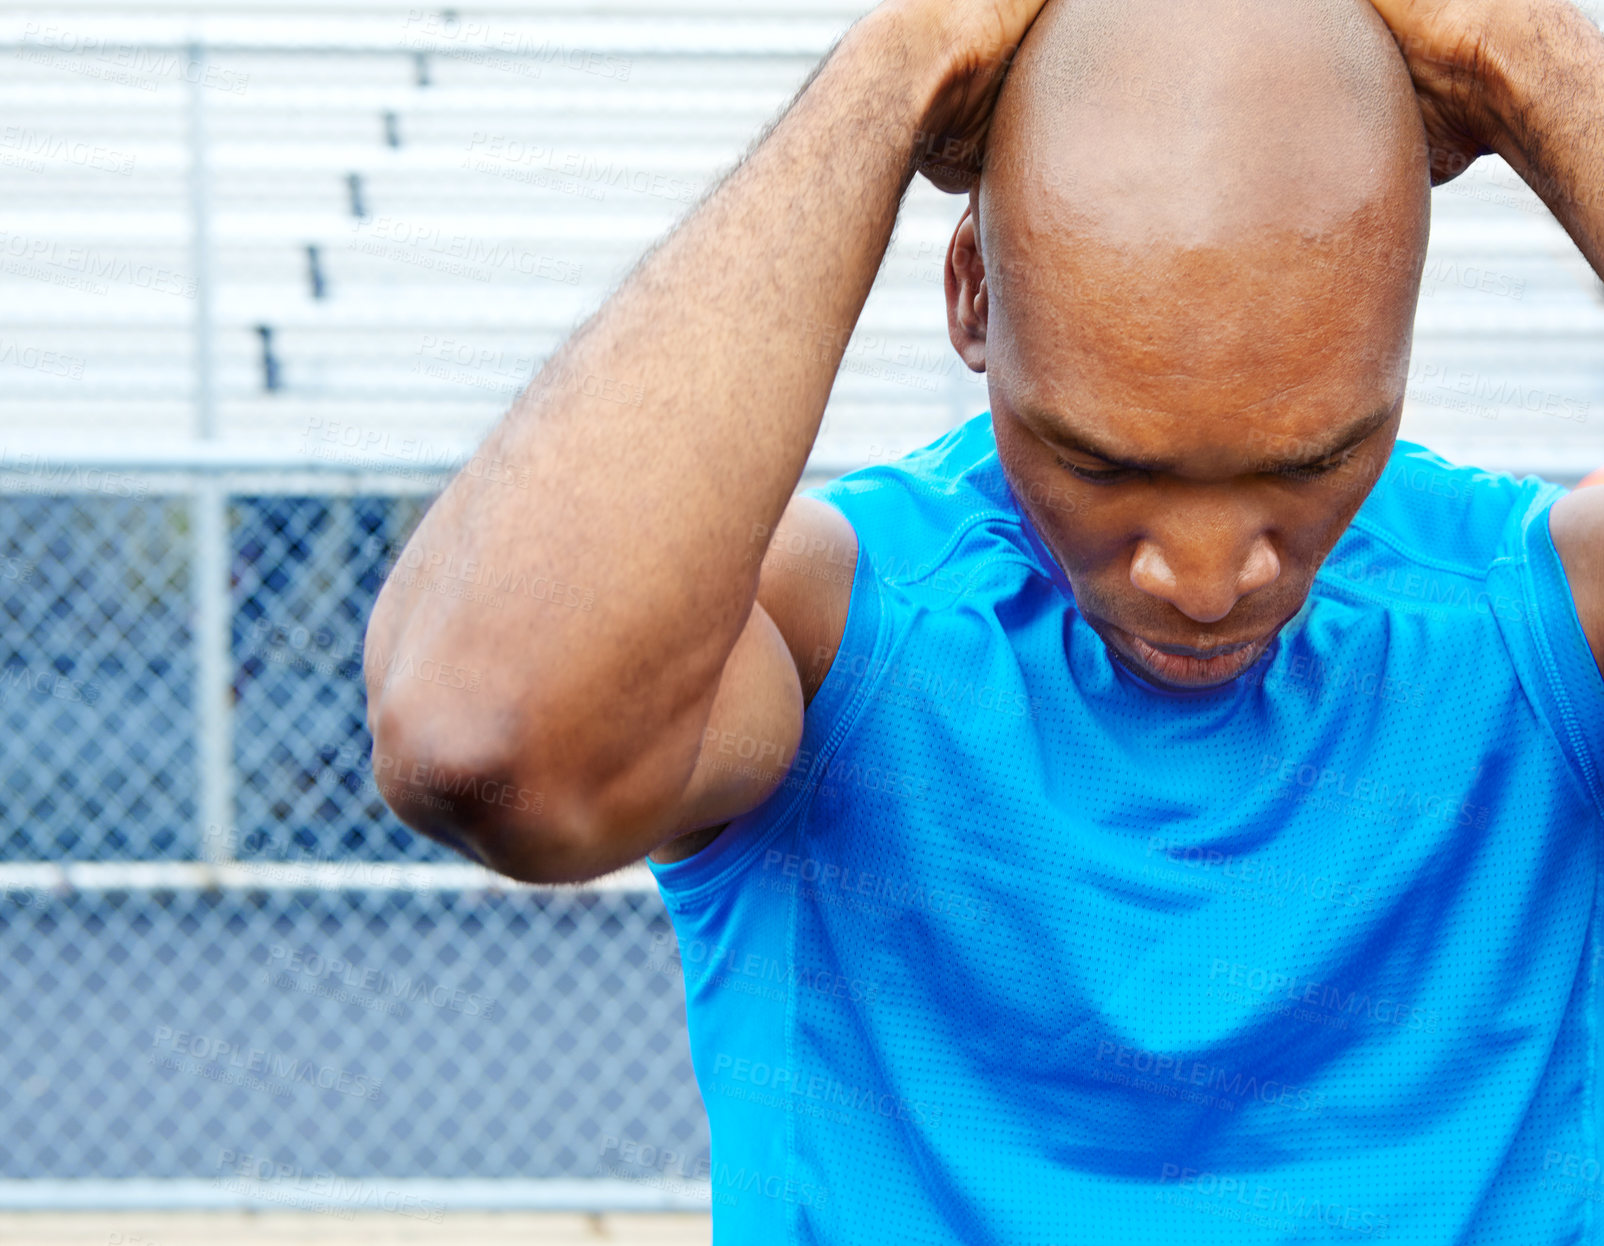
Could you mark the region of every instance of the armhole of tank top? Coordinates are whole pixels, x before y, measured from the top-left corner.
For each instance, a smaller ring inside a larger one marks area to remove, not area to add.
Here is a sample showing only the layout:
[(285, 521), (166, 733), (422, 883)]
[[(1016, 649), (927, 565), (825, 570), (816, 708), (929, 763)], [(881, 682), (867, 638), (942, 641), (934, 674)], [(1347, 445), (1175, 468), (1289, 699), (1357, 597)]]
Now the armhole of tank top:
[[(666, 902), (679, 909), (693, 906), (712, 892), (733, 884), (780, 832), (804, 814), (817, 785), (815, 779), (842, 744), (884, 667), (883, 656), (890, 642), (886, 603), (872, 559), (867, 554), (862, 532), (854, 525), (858, 538), (858, 554), (845, 624), (832, 666), (805, 710), (802, 740), (790, 772), (777, 790), (752, 810), (733, 819), (709, 845), (681, 861), (661, 863), (645, 859)], [(828, 496), (818, 499), (836, 505)]]
[(1518, 672), (1561, 749), (1581, 791), (1591, 800), (1596, 814), (1604, 816), (1604, 682), (1585, 635), (1566, 574), (1548, 527), (1553, 504), (1563, 493), (1557, 489), (1538, 500), (1523, 518), (1518, 553), (1495, 563), (1491, 578), (1505, 574), (1518, 578), (1518, 598), (1525, 603), (1527, 618), (1517, 620), (1494, 613), (1516, 658)]

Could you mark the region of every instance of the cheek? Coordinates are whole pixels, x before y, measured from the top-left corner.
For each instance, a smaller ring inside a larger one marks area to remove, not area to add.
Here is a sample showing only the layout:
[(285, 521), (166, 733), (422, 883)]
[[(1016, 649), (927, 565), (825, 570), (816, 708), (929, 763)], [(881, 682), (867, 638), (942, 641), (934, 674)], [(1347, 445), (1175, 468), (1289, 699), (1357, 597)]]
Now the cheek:
[(1355, 460), (1332, 481), (1329, 488), (1321, 491), (1321, 509), (1310, 525), (1319, 529), (1321, 553), (1326, 552), (1339, 539), (1372, 491), (1386, 468), (1390, 453), (1390, 442), (1385, 453), (1379, 453)]
[(1028, 513), (1031, 521), (1072, 582), (1078, 595), (1102, 595), (1102, 590), (1117, 592), (1128, 581), (1130, 561), (1140, 530), (1129, 508), (1092, 486), (1066, 481), (1060, 476), (1047, 478), (1034, 490)]
[(1057, 464), (1052, 453), (1031, 438), (1017, 435), (1008, 421), (993, 417), (998, 457), (1014, 499), (1052, 549), (1065, 556), (1072, 544), (1084, 544), (1106, 518), (1103, 508), (1096, 505), (1093, 488), (1073, 478)]
[(1281, 530), (1280, 551), (1288, 587), (1306, 587), (1348, 528), (1368, 489), (1362, 482), (1356, 487), (1318, 491), (1318, 496), (1311, 497), (1290, 514)]
[(1013, 496), (1045, 542), (1068, 567), (1084, 565), (1129, 540), (1130, 534), (1107, 495), (1096, 487), (1077, 480), (1047, 457), (1046, 464), (1036, 462), (1033, 455), (1024, 463), (999, 449), (999, 457), (1008, 469), (1007, 477)]
[(1052, 532), (1059, 544), (1071, 539), (1082, 539), (1097, 526), (1098, 518), (1097, 509), (1085, 495), (1085, 489), (1057, 469), (1051, 472), (1037, 472), (1016, 479), (1010, 484), (1015, 496), (1042, 534)]

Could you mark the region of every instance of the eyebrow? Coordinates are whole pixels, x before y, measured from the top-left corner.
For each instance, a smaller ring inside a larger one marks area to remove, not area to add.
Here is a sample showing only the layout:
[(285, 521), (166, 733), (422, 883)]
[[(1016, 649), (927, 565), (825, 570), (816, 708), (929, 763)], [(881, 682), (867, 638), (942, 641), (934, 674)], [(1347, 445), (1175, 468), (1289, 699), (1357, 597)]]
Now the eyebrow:
[[(1278, 459), (1267, 456), (1255, 462), (1253, 470), (1269, 472), (1303, 469), (1317, 465), (1360, 444), (1386, 423), (1397, 406), (1396, 402), (1372, 413), (1356, 423), (1333, 434), (1328, 444), (1318, 446), (1315, 451)], [(1095, 442), (1078, 434), (1056, 427), (1054, 420), (1041, 411), (1027, 408), (1024, 413), (1029, 421), (1043, 431), (1043, 439), (1062, 448), (1103, 460), (1112, 466), (1135, 471), (1164, 473), (1174, 470), (1177, 461), (1166, 459), (1131, 459), (1098, 446)], [(1273, 437), (1269, 441), (1284, 441), (1289, 439)]]

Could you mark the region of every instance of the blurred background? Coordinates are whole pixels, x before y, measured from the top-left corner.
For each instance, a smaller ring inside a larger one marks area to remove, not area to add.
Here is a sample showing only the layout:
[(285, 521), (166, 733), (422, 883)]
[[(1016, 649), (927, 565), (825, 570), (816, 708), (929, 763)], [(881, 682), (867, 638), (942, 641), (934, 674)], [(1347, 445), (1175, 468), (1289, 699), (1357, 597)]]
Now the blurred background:
[[(474, 445), (549, 353), (737, 157), (865, 4), (843, 0), (485, 3), (454, 10), (345, 0), (315, 6), (236, 0), (104, 3), (0, 10), (0, 1005), (0, 1241), (44, 1231), (26, 1213), (99, 1209), (98, 1241), (228, 1240), (231, 1232), (138, 1218), (167, 1209), (300, 1211), (285, 1240), (309, 1240), (378, 1214), (399, 1240), (497, 1240), (489, 1212), (560, 1212), (550, 1241), (614, 1233), (597, 1212), (692, 1212), (708, 1208), (706, 1121), (688, 1061), (679, 960), (666, 915), (643, 865), (582, 888), (520, 888), (469, 866), (400, 826), (374, 789), (360, 677), (364, 620), (421, 509), (459, 466), (520, 488), (515, 470), (472, 456)], [(1403, 434), (1454, 460), (1573, 484), (1604, 461), (1604, 289), (1542, 204), (1502, 162), (1490, 158), (1438, 192)], [(985, 390), (946, 343), (941, 264), (961, 202), (918, 182), (845, 361), (804, 484), (906, 453), (987, 407)], [(631, 1222), (640, 1240), (706, 1240), (704, 1217)]]

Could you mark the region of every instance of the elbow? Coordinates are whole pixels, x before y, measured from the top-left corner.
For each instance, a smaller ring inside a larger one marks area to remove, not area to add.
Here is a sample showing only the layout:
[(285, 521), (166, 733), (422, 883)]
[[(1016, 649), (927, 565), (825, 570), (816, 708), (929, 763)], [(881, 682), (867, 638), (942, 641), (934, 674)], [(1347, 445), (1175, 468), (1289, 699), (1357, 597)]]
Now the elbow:
[(497, 729), (506, 719), (484, 714), (466, 715), (442, 712), (446, 708), (392, 688), (380, 694), (368, 713), (373, 739), (372, 774), (379, 795), (405, 825), (488, 868), (522, 882), (544, 884), (582, 881), (606, 870), (592, 868), (593, 819), (580, 801), (543, 777), (552, 771), (540, 765), (540, 750), (521, 747), (517, 731)]

